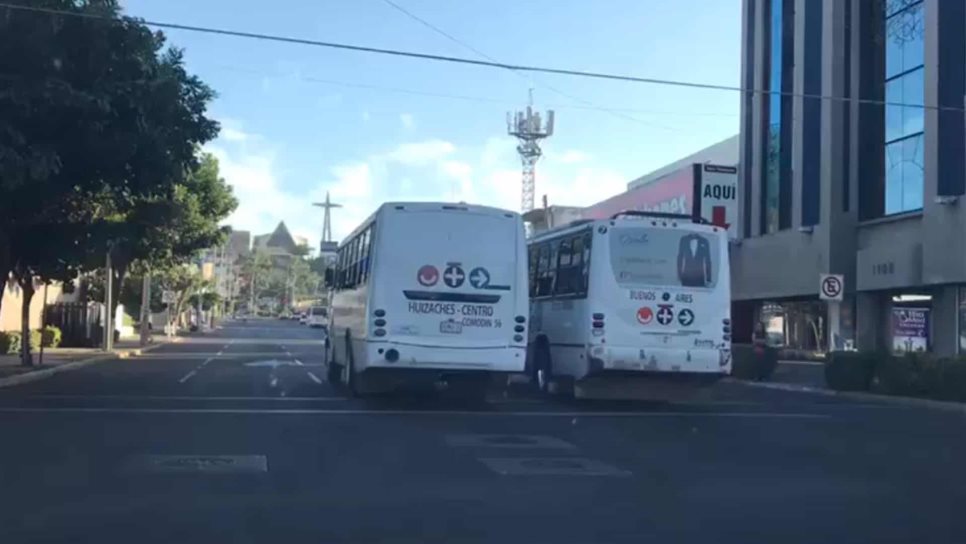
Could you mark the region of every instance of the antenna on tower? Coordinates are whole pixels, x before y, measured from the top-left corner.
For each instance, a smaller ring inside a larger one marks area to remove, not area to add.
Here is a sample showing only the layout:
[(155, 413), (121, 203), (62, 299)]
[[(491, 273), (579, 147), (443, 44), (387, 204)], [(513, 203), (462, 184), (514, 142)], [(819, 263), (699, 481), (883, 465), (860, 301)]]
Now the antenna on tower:
[(327, 190), (325, 201), (320, 203), (313, 203), (313, 206), (324, 208), (324, 213), (322, 237), (320, 245), (320, 252), (324, 252), (333, 245), (331, 223), (331, 214), (330, 210), (336, 208), (341, 208), (342, 204), (332, 203), (330, 200), (329, 192)]
[(526, 111), (507, 112), (507, 130), (508, 134), (517, 138), (518, 142), (517, 151), (521, 158), (522, 166), (521, 212), (526, 213), (534, 208), (535, 182), (535, 166), (542, 153), (539, 142), (553, 134), (554, 124), (554, 110), (547, 110), (546, 121), (542, 120), (539, 112), (534, 112), (533, 103), (533, 88), (529, 92), (529, 99)]

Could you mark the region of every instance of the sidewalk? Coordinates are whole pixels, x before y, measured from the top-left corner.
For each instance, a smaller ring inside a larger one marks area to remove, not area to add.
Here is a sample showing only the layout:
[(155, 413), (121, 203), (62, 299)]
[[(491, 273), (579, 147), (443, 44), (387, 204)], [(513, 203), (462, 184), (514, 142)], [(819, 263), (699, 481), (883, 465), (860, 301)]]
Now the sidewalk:
[(32, 352), (34, 366), (30, 367), (21, 366), (20, 355), (0, 355), (0, 388), (45, 378), (58, 372), (116, 358), (125, 358), (140, 355), (170, 341), (178, 341), (178, 336), (170, 340), (163, 335), (157, 334), (152, 336), (152, 341), (142, 349), (137, 338), (125, 338), (116, 343), (113, 352), (107, 353), (98, 348), (44, 348), (43, 365), (39, 365), (40, 359), (39, 350)]

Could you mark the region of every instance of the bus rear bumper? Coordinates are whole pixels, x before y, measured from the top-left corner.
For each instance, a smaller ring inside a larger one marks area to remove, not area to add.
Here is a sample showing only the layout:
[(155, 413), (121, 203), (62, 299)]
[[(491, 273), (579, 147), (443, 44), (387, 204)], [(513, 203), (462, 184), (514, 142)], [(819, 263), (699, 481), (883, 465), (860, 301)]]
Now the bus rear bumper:
[(588, 349), (588, 374), (618, 372), (660, 374), (701, 374), (719, 377), (730, 373), (730, 352), (716, 349), (694, 349), (646, 348), (611, 346), (593, 346)]
[(470, 371), (507, 372), (523, 372), (527, 352), (524, 347), (492, 347), (470, 348), (430, 347), (392, 342), (370, 343), (366, 367), (371, 368), (407, 370)]

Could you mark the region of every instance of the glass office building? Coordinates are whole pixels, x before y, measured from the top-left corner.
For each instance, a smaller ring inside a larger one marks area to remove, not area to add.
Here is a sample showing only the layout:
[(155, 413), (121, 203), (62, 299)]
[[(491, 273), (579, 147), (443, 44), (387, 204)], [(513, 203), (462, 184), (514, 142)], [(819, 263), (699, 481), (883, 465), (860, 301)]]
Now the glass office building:
[[(731, 250), (736, 322), (783, 324), (807, 343), (836, 347), (928, 349), (940, 353), (966, 352), (966, 201), (966, 144), (963, 107), (966, 94), (966, 2), (946, 0), (743, 0), (741, 129), (739, 173), (741, 238)], [(820, 274), (844, 274), (846, 299), (834, 308), (834, 317), (818, 299)], [(927, 336), (927, 341), (896, 341), (917, 331)]]

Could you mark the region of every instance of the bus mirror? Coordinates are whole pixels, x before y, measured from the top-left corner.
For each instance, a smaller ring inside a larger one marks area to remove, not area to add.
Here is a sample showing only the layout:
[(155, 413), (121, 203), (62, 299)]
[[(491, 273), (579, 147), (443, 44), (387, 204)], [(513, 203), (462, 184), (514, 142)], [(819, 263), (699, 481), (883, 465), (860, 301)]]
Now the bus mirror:
[(325, 287), (329, 288), (333, 287), (333, 278), (334, 276), (332, 268), (327, 268), (324, 272), (324, 283)]

